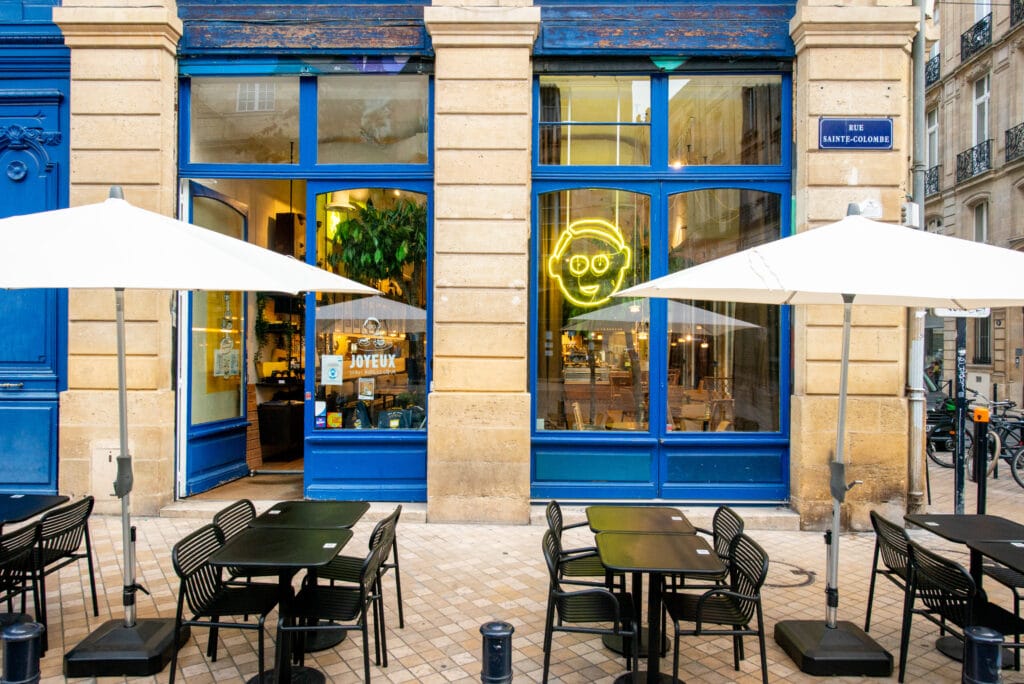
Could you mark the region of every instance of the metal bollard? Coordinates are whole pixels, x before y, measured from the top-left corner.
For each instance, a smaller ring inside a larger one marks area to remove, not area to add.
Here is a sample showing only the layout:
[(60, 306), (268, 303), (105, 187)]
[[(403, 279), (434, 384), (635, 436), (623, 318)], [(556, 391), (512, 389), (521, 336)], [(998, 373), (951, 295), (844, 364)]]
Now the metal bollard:
[(1003, 636), (997, 631), (981, 626), (971, 626), (964, 629), (964, 653), (962, 675), (962, 684), (998, 684), (1002, 682), (1001, 672)]
[(480, 630), (482, 635), (483, 661), (481, 680), (484, 684), (506, 684), (512, 681), (511, 653), (511, 638), (514, 628), (510, 623), (493, 621), (481, 625)]
[(41, 624), (33, 622), (17, 622), (4, 629), (2, 633), (3, 645), (3, 674), (0, 684), (31, 684), (40, 680), (40, 662), (41, 636), (44, 628)]

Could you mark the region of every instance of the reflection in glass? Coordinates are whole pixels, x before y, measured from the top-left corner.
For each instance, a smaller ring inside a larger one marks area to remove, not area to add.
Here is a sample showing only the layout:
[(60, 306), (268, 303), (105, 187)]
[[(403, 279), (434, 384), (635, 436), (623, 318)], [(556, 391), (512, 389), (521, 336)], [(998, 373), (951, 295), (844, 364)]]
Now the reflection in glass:
[[(778, 431), (780, 423), (779, 402), (779, 306), (725, 302), (668, 302), (667, 413), (671, 429), (689, 431)], [(726, 189), (698, 191), (671, 196), (669, 205), (670, 273), (779, 238), (781, 218), (778, 195), (756, 191)]]
[(648, 77), (616, 76), (541, 76), (540, 81), (540, 163), (556, 165), (646, 165), (650, 163), (650, 83)]
[(426, 163), (428, 146), (428, 77), (423, 75), (374, 75), (321, 76), (318, 80), (318, 163), (374, 164), (385, 163)]
[(243, 408), (242, 373), (244, 363), (242, 335), (242, 293), (210, 291), (194, 293), (192, 297), (191, 421), (193, 425), (241, 417)]
[(316, 376), (315, 429), (423, 429), (426, 423), (426, 233), (427, 227), (426, 196), (382, 188), (359, 188), (317, 195), (317, 260), (319, 266), (379, 289), (383, 294), (370, 297), (324, 293), (317, 296), (316, 325)]
[(191, 82), (190, 145), (190, 163), (298, 163), (299, 95), (299, 78), (289, 77), (194, 77)]
[(669, 79), (669, 164), (675, 168), (699, 165), (773, 165), (781, 163), (781, 77), (768, 75), (754, 76), (674, 76)]
[(649, 279), (649, 196), (608, 189), (587, 188), (543, 194), (540, 198), (540, 241), (541, 247), (538, 346), (537, 410), (538, 430), (647, 430), (649, 385), (649, 327), (648, 302), (611, 298), (611, 293)]

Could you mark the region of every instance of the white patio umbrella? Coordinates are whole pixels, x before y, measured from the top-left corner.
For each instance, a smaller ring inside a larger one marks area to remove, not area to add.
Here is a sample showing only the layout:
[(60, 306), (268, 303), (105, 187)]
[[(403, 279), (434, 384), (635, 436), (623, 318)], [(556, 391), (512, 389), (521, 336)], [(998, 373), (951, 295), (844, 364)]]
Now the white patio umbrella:
[(358, 327), (369, 319), (377, 320), (382, 330), (397, 332), (424, 332), (426, 328), (426, 310), (398, 301), (377, 295), (343, 302), (323, 305), (316, 308), (317, 331), (330, 330), (337, 321), (346, 322)]
[[(122, 199), (120, 188), (112, 188), (110, 198), (103, 202), (0, 219), (0, 243), (11, 256), (0, 270), (0, 289), (51, 288), (111, 288), (115, 290), (118, 367), (120, 450), (114, 492), (121, 500), (124, 549), (124, 621), (107, 624), (92, 635), (99, 642), (94, 650), (102, 659), (133, 660), (122, 654), (168, 638), (166, 621), (152, 620), (136, 623), (134, 598), (136, 590), (134, 542), (130, 519), (130, 498), (133, 476), (128, 446), (123, 293), (127, 289), (268, 291), (294, 294), (311, 291), (376, 294), (377, 290), (269, 250), (132, 205)], [(97, 665), (99, 675), (117, 674)]]
[[(844, 312), (837, 434), (830, 489), (833, 497), (832, 535), (828, 548), (826, 628), (836, 629), (840, 505), (848, 488), (843, 457), (851, 310), (853, 304), (956, 308), (1024, 306), (1024, 253), (989, 245), (874, 221), (852, 214), (839, 221), (726, 256), (617, 292), (619, 297), (652, 297), (775, 304), (844, 304)], [(944, 264), (966, 273), (985, 273), (985, 278), (935, 277), (935, 264)]]
[[(760, 327), (755, 324), (682, 302), (670, 301), (668, 305), (668, 327), (671, 332), (691, 332), (698, 330), (706, 334), (717, 335), (727, 331)], [(608, 306), (569, 318), (563, 330), (595, 331), (618, 330), (630, 328), (640, 322), (648, 321), (650, 317), (649, 308), (646, 303), (642, 302), (625, 302)]]

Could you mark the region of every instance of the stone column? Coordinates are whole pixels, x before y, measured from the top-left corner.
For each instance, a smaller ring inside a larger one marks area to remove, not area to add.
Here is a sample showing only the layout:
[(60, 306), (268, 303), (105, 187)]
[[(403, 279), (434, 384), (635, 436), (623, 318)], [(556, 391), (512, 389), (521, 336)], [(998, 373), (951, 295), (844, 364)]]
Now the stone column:
[(433, 376), (429, 402), (427, 490), (429, 521), (530, 522), (530, 396), (527, 392), (532, 79), (531, 50), (541, 21), (539, 8), (524, 6), (453, 6), (437, 3), (425, 9), (425, 21), (435, 49), (435, 178), (434, 213)]
[[(881, 220), (898, 223), (901, 204), (909, 191), (912, 148), (911, 41), (918, 28), (919, 10), (906, 1), (884, 6), (844, 5), (801, 0), (789, 27), (796, 47), (794, 86), (796, 227), (799, 232), (844, 217), (849, 202), (879, 209)], [(845, 448), (848, 480), (859, 479), (865, 483), (849, 491), (843, 509), (843, 526), (870, 530), (869, 510), (879, 508), (900, 519), (905, 509), (907, 484), (908, 412), (904, 392), (907, 350), (906, 309), (898, 307), (858, 307), (854, 305)], [(842, 306), (801, 306), (794, 309), (794, 380), (792, 400), (791, 501), (805, 529), (825, 528), (832, 519), (828, 464), (835, 448), (841, 349)], [(821, 117), (892, 117), (895, 141), (891, 151), (823, 150), (818, 147), (818, 123)]]
[[(176, 215), (176, 99), (177, 87), (176, 48), (182, 29), (174, 0), (66, 0), (52, 11), (71, 53), (70, 142), (70, 202), (71, 206), (103, 201), (112, 185), (122, 185), (127, 200), (140, 207), (168, 215)], [(115, 312), (113, 291), (73, 291), (69, 292), (68, 389), (61, 397), (59, 489), (70, 495), (90, 493), (97, 497), (96, 511), (116, 514), (120, 509), (111, 487), (117, 470), (112, 459), (119, 452)], [(130, 452), (134, 460), (135, 476), (132, 504), (134, 512), (150, 516), (173, 497), (175, 409), (172, 358), (170, 292), (126, 291), (126, 329)]]

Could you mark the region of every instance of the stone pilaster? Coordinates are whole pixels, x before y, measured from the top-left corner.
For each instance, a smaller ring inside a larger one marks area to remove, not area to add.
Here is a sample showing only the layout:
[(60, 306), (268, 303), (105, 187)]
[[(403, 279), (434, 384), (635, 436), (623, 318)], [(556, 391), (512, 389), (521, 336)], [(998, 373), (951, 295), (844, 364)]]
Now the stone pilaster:
[[(107, 196), (111, 185), (121, 185), (132, 204), (168, 215), (176, 214), (176, 47), (182, 28), (174, 0), (66, 0), (52, 12), (71, 52), (70, 197), (71, 206), (101, 201)], [(69, 387), (61, 397), (60, 490), (68, 494), (94, 493), (98, 512), (118, 512), (118, 500), (111, 495), (115, 471), (111, 459), (119, 449), (114, 294), (106, 291), (76, 291), (69, 297)], [(136, 514), (154, 514), (173, 497), (175, 412), (169, 292), (126, 292), (129, 451), (134, 459), (135, 479), (132, 502)]]
[(539, 7), (467, 5), (436, 5), (425, 8), (425, 20), (436, 53), (435, 92), (434, 300), (433, 367), (428, 436), (428, 519), (434, 521), (529, 522), (530, 470), (530, 398), (527, 391), (529, 272), (532, 76), (531, 51), (540, 23)]
[[(789, 27), (797, 50), (794, 86), (796, 227), (799, 232), (844, 217), (849, 202), (880, 208), (882, 221), (898, 222), (900, 206), (908, 192), (912, 137), (911, 42), (918, 28), (919, 10), (907, 2), (882, 6), (821, 4), (814, 0), (800, 2)], [(865, 481), (847, 494), (843, 515), (844, 526), (867, 529), (870, 509), (892, 507), (891, 515), (902, 515), (906, 501), (908, 436), (907, 405), (904, 395), (907, 350), (905, 309), (896, 307), (854, 307), (845, 449), (848, 478)], [(831, 519), (828, 463), (835, 448), (842, 307), (796, 307), (794, 322), (794, 381), (792, 401), (791, 497), (804, 528), (823, 528)], [(818, 121), (823, 117), (892, 117), (895, 143), (890, 151), (822, 150), (818, 147)]]

